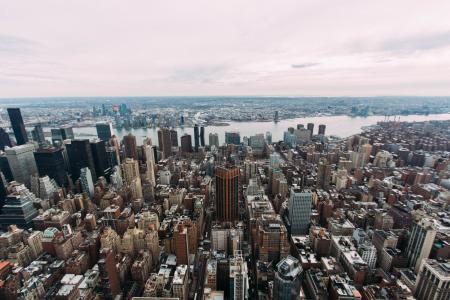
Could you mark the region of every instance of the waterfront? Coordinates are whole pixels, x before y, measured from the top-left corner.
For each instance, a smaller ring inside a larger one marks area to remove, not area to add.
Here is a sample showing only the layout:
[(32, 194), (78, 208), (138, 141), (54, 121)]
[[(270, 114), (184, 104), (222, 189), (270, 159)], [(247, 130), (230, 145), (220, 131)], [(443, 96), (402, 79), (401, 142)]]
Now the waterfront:
[[(326, 135), (335, 135), (341, 137), (346, 137), (361, 132), (361, 127), (375, 125), (377, 122), (385, 120), (385, 116), (354, 117), (346, 116), (323, 116), (319, 117), (305, 117), (292, 119), (282, 120), (277, 123), (273, 122), (229, 122), (229, 126), (211, 126), (205, 127), (205, 141), (208, 145), (208, 133), (218, 133), (220, 143), (224, 143), (224, 136), (227, 131), (239, 131), (242, 137), (262, 133), (271, 132), (273, 141), (277, 141), (282, 140), (284, 131), (289, 127), (295, 127), (299, 124), (304, 124), (311, 123), (315, 123), (314, 132), (316, 135), (319, 124), (326, 124)], [(114, 129), (115, 133), (120, 139), (129, 133), (136, 135), (139, 145), (145, 137), (150, 137), (155, 145), (158, 143), (157, 134), (157, 128), (139, 128), (137, 129)], [(400, 121), (414, 122), (438, 120), (450, 120), (450, 113), (445, 114), (421, 115), (415, 115), (401, 116)], [(97, 135), (95, 127), (82, 127), (80, 128), (74, 128), (74, 133), (77, 138), (91, 138)], [(193, 135), (193, 127), (186, 127), (184, 128), (176, 128), (179, 138), (186, 133)], [(51, 131), (47, 127), (45, 131)], [(393, 120), (392, 116), (389, 120)]]

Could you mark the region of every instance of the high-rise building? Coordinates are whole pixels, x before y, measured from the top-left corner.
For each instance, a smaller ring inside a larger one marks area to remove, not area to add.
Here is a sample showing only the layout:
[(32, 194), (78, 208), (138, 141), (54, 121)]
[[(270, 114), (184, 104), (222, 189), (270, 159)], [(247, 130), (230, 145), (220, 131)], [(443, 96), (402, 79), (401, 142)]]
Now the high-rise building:
[(188, 282), (189, 282), (189, 278), (188, 274), (189, 274), (187, 265), (180, 265), (176, 268), (173, 279), (172, 284), (173, 297), (175, 297), (180, 300), (187, 300), (188, 298), (189, 287)]
[(62, 139), (65, 140), (69, 139), (73, 139), (75, 138), (73, 130), (74, 129), (70, 126), (63, 126), (60, 128)]
[(314, 132), (314, 123), (307, 123), (307, 130), (311, 131), (310, 132), (310, 133), (311, 138)]
[(330, 186), (331, 176), (331, 166), (326, 159), (322, 159), (319, 163), (318, 165), (317, 178), (317, 187), (326, 190), (328, 190)]
[(152, 185), (154, 187), (156, 186), (155, 171), (155, 164), (154, 151), (152, 146), (148, 145), (144, 145), (144, 150), (146, 161), (146, 176), (149, 181)]
[(7, 108), (7, 111), (11, 122), (11, 126), (14, 132), (14, 133), (16, 140), (17, 145), (22, 145), (28, 142), (28, 138), (27, 134), (23, 120), (20, 109), (18, 108)]
[(15, 180), (26, 185), (28, 187), (30, 187), (30, 180), (32, 175), (37, 175), (38, 173), (36, 163), (33, 152), (34, 152), (34, 145), (30, 144), (24, 144), (14, 147), (5, 149), (7, 159), (13, 175), (14, 179)]
[(70, 171), (72, 178), (74, 182), (80, 177), (80, 170), (85, 167), (89, 167), (94, 182), (98, 179), (95, 170), (95, 163), (93, 158), (92, 149), (90, 143), (88, 139), (75, 139), (70, 141), (65, 144), (69, 160), (70, 166)]
[(173, 130), (170, 130), (170, 134), (171, 146), (174, 147), (178, 147), (178, 134), (176, 130), (175, 129), (171, 129)]
[(131, 184), (132, 180), (138, 178), (140, 178), (139, 170), (138, 161), (131, 158), (127, 158), (121, 165), (122, 172), (123, 176), (123, 180), (128, 184)]
[(218, 220), (225, 221), (235, 221), (239, 219), (239, 168), (235, 167), (216, 167), (216, 216)]
[(94, 184), (92, 178), (91, 172), (90, 172), (89, 168), (85, 167), (81, 169), (80, 178), (80, 182), (82, 191), (85, 193), (86, 193), (92, 198), (94, 194)]
[(187, 134), (184, 134), (181, 138), (181, 152), (184, 153), (191, 153), (193, 149), (192, 148), (192, 140), (191, 135)]
[(325, 135), (326, 125), (322, 124), (321, 123), (318, 127), (318, 134), (321, 135)]
[(91, 140), (90, 142), (95, 168), (95, 170), (97, 177), (104, 176), (102, 177), (108, 178), (111, 172), (111, 169), (109, 165), (108, 158), (106, 151), (106, 143), (105, 141), (96, 139), (97, 140)]
[(238, 132), (225, 132), (225, 142), (226, 144), (230, 144), (239, 145), (240, 143), (240, 133)]
[(163, 157), (166, 158), (170, 157), (172, 152), (172, 147), (170, 130), (167, 128), (162, 128), (158, 130), (158, 141), (160, 150), (163, 154)]
[(272, 144), (272, 133), (268, 131), (267, 131), (265, 135), (265, 137), (267, 144), (270, 144), (268, 145)]
[(312, 195), (311, 191), (305, 190), (296, 187), (292, 187), (290, 191), (290, 196), (288, 204), (289, 214), (289, 218), (291, 226), (291, 234), (297, 235), (302, 234), (307, 234), (309, 228), (311, 211), (312, 199)]
[(129, 158), (138, 159), (136, 137), (130, 133), (129, 134), (123, 137), (124, 150), (125, 154), (125, 158)]
[(433, 260), (434, 259), (427, 259), (423, 260), (416, 280), (415, 289), (414, 287), (416, 300), (427, 300), (450, 299), (450, 264), (449, 262)]
[(12, 147), (11, 141), (8, 133), (2, 128), (0, 128), (0, 150), (4, 151), (5, 147)]
[(203, 148), (205, 145), (205, 130), (203, 126), (201, 126), (200, 129), (200, 144)]
[(240, 300), (248, 299), (248, 290), (249, 286), (248, 269), (247, 264), (242, 255), (242, 253), (240, 250), (236, 250), (232, 258), (230, 258), (229, 269), (229, 281), (230, 279), (229, 285), (230, 289), (229, 290), (229, 299)]
[(215, 146), (217, 149), (219, 146), (219, 141), (218, 134), (216, 133), (209, 133), (209, 146)]
[(300, 285), (299, 281), (299, 277), (302, 271), (301, 265), (299, 264), (299, 260), (289, 255), (277, 264), (273, 286), (273, 300), (297, 299), (299, 293)]
[(199, 127), (196, 123), (194, 126), (194, 140), (195, 152), (197, 152), (199, 147), (200, 142), (200, 138)]
[(421, 219), (418, 223), (414, 223), (412, 227), (411, 232), (406, 250), (406, 255), (408, 259), (408, 265), (414, 269), (416, 273), (418, 273), (422, 260), (428, 258), (436, 235), (436, 230), (433, 224), (433, 221), (429, 219)]
[(175, 227), (173, 232), (173, 236), (175, 245), (175, 252), (177, 259), (177, 264), (180, 265), (180, 264), (185, 265), (189, 264), (189, 244), (188, 229), (184, 224), (180, 222)]
[(68, 180), (67, 175), (63, 153), (63, 148), (52, 148), (41, 148), (34, 152), (34, 156), (36, 163), (38, 172), (41, 177), (46, 175), (55, 180), (59, 186), (68, 186)]
[(103, 141), (108, 142), (111, 138), (113, 134), (112, 124), (108, 122), (98, 122), (100, 123), (96, 123), (96, 129), (98, 138)]
[(32, 227), (32, 220), (38, 216), (38, 212), (34, 206), (32, 199), (34, 195), (28, 191), (28, 193), (24, 193), (16, 192), (10, 194), (6, 197), (4, 206), (0, 215), (0, 227), (5, 228), (10, 225), (13, 224), (20, 228), (27, 229)]
[(45, 137), (42, 126), (39, 122), (39, 124), (35, 125), (34, 129), (32, 131), (32, 136), (34, 141), (38, 142), (39, 146), (41, 146), (45, 144)]
[(119, 274), (116, 265), (114, 252), (108, 248), (103, 248), (100, 252), (101, 259), (98, 262), (102, 292), (103, 292), (103, 297), (108, 300), (112, 300), (121, 293)]

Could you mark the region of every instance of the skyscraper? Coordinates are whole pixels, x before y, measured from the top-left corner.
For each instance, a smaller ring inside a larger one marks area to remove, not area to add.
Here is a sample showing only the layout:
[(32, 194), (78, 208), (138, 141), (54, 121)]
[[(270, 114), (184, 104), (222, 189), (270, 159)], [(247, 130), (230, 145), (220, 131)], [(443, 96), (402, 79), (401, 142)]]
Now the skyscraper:
[(114, 252), (108, 248), (104, 248), (100, 250), (100, 255), (101, 257), (98, 263), (102, 291), (104, 297), (108, 300), (112, 300), (121, 293), (119, 274), (116, 265)]
[(225, 142), (226, 144), (230, 144), (239, 145), (240, 143), (240, 133), (238, 132), (225, 132)]
[(434, 228), (433, 221), (429, 219), (421, 219), (418, 223), (414, 223), (412, 227), (411, 232), (406, 250), (406, 255), (408, 259), (408, 265), (414, 269), (417, 274), (420, 267), (423, 259), (428, 258), (436, 235), (436, 229)]
[(199, 128), (197, 124), (195, 124), (194, 127), (194, 140), (195, 152), (199, 151), (198, 150), (200, 141), (198, 140), (200, 139)]
[(22, 117), (21, 112), (19, 108), (7, 108), (7, 111), (11, 122), (11, 126), (14, 132), (14, 133), (16, 140), (17, 145), (22, 145), (28, 142), (28, 138), (24, 123)]
[(41, 148), (34, 152), (34, 156), (36, 163), (38, 172), (40, 177), (47, 175), (52, 179), (56, 181), (59, 186), (67, 186), (68, 181), (63, 154), (63, 148), (52, 148)]
[(276, 271), (273, 286), (273, 299), (276, 300), (297, 299), (300, 285), (299, 281), (299, 277), (302, 271), (301, 265), (299, 264), (299, 260), (289, 255), (278, 263), (276, 266)]
[(307, 234), (309, 228), (311, 211), (312, 199), (312, 193), (307, 190), (303, 191), (299, 188), (293, 186), (290, 191), (290, 196), (288, 204), (289, 214), (289, 218), (291, 225), (291, 234), (297, 235), (300, 234)]
[(37, 175), (38, 173), (35, 159), (33, 154), (34, 150), (34, 145), (30, 144), (23, 144), (15, 147), (5, 149), (7, 159), (13, 175), (14, 179), (15, 180), (26, 185), (27, 187), (31, 187), (30, 186), (31, 175)]
[(144, 145), (144, 150), (146, 161), (146, 174), (147, 178), (154, 188), (156, 186), (155, 173), (155, 164), (154, 151), (152, 146), (148, 145)]
[(32, 198), (34, 195), (28, 191), (28, 193), (15, 192), (7, 196), (3, 207), (0, 216), (0, 227), (5, 228), (10, 225), (14, 224), (23, 229), (27, 229), (32, 227), (32, 221), (39, 213), (35, 208), (33, 204)]
[(74, 139), (67, 143), (66, 146), (68, 156), (70, 165), (70, 172), (72, 176), (72, 180), (75, 182), (80, 176), (80, 172), (81, 168), (87, 167), (90, 169), (93, 181), (97, 181), (97, 176), (95, 170), (95, 164), (89, 139)]
[(248, 299), (248, 290), (249, 286), (248, 269), (246, 261), (244, 259), (240, 250), (236, 250), (234, 256), (230, 259), (229, 274), (229, 281), (230, 279), (229, 286), (230, 287), (229, 294), (229, 299), (239, 300), (243, 300)]
[(178, 135), (176, 130), (172, 129), (171, 131), (170, 129), (170, 134), (171, 146), (174, 147), (178, 147)]
[(125, 154), (125, 158), (129, 158), (138, 159), (136, 137), (130, 133), (129, 134), (123, 137), (124, 149)]
[(218, 134), (216, 133), (209, 133), (209, 146), (215, 146), (217, 149), (219, 146), (219, 141)]
[(172, 147), (170, 130), (167, 128), (162, 128), (158, 130), (158, 139), (159, 147), (161, 151), (163, 154), (164, 158), (167, 158), (171, 156), (172, 149), (170, 148)]
[(97, 124), (96, 122), (96, 127), (97, 135), (99, 139), (104, 141), (108, 143), (111, 138), (113, 133), (113, 131), (111, 123), (103, 122), (98, 122)]
[(330, 186), (331, 176), (331, 166), (326, 159), (321, 159), (321, 160), (318, 165), (317, 178), (317, 187), (326, 190), (328, 190)]
[(34, 141), (38, 142), (39, 146), (43, 146), (41, 145), (45, 144), (45, 138), (44, 133), (42, 127), (43, 126), (39, 123), (40, 124), (35, 125), (34, 129), (32, 131), (32, 136)]
[(318, 134), (321, 135), (325, 135), (326, 125), (322, 124), (321, 123), (318, 127)]
[(84, 193), (86, 193), (92, 198), (94, 194), (94, 186), (91, 173), (89, 169), (90, 168), (85, 167), (81, 169), (80, 176), (80, 180), (81, 188)]
[(239, 168), (235, 167), (216, 167), (216, 216), (218, 220), (225, 221), (235, 221), (239, 219)]
[(181, 152), (184, 153), (191, 153), (192, 151), (192, 140), (191, 135), (187, 134), (184, 134), (181, 138)]
[(201, 127), (200, 128), (200, 144), (203, 148), (205, 145), (205, 130), (203, 126)]
[(11, 147), (12, 147), (11, 141), (8, 133), (2, 128), (0, 128), (0, 150), (4, 151), (4, 150), (6, 146)]
[(96, 139), (97, 140), (91, 140), (90, 143), (94, 162), (95, 168), (95, 170), (97, 177), (103, 176), (106, 178), (108, 178), (110, 174), (111, 170), (108, 161), (108, 157), (106, 151), (106, 145), (105, 141)]
[(307, 130), (309, 130), (311, 134), (311, 138), (314, 132), (314, 123), (307, 123)]

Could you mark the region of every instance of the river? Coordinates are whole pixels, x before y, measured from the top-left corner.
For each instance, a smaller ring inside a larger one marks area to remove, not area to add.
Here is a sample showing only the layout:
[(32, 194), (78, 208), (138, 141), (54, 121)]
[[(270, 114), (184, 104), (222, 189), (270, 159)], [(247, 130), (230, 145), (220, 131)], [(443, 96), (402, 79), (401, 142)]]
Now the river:
[[(361, 132), (361, 127), (373, 125), (380, 121), (384, 120), (385, 116), (352, 117), (348, 116), (322, 116), (318, 117), (305, 117), (278, 121), (278, 123), (272, 122), (258, 122), (254, 121), (248, 122), (229, 122), (229, 126), (209, 126), (205, 127), (205, 141), (208, 145), (208, 133), (218, 133), (220, 144), (224, 143), (225, 136), (225, 132), (230, 131), (238, 131), (241, 135), (241, 140), (245, 136), (249, 136), (260, 133), (264, 134), (268, 131), (272, 133), (272, 140), (275, 142), (283, 139), (283, 133), (289, 127), (295, 127), (299, 124), (304, 124), (305, 128), (307, 123), (315, 123), (314, 134), (317, 134), (319, 124), (326, 124), (326, 135), (335, 135), (341, 137), (346, 137)], [(142, 144), (144, 137), (151, 137), (153, 144), (158, 144), (157, 135), (157, 129), (153, 128), (140, 128), (138, 129), (114, 129), (116, 134), (120, 139), (130, 132), (138, 138), (138, 144)], [(416, 121), (445, 120), (450, 120), (450, 113), (445, 114), (423, 115), (415, 115), (401, 116), (399, 121), (407, 121), (411, 122)], [(96, 136), (96, 127), (82, 127), (80, 128), (74, 128), (74, 133), (76, 138), (91, 138)], [(178, 135), (178, 139), (185, 133), (193, 135), (193, 127), (186, 128), (177, 128)], [(44, 130), (48, 131), (51, 129), (47, 128)], [(390, 120), (394, 120), (392, 116)]]

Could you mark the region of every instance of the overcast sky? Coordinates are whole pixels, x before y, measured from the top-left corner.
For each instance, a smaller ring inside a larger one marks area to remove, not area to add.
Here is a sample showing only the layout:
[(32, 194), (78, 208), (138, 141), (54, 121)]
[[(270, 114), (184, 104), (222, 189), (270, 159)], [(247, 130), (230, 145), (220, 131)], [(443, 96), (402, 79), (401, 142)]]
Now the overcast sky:
[(132, 96), (175, 95), (288, 95), (311, 96), (436, 95), (450, 95), (450, 1), (386, 0), (367, 1), (357, 0), (266, 1), (262, 0), (217, 1), (171, 0), (156, 1), (40, 0), (36, 1), (0, 0), (0, 97), (51, 96)]

